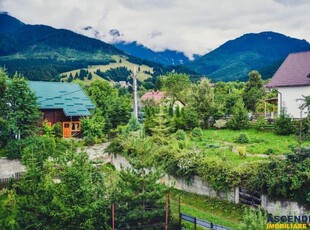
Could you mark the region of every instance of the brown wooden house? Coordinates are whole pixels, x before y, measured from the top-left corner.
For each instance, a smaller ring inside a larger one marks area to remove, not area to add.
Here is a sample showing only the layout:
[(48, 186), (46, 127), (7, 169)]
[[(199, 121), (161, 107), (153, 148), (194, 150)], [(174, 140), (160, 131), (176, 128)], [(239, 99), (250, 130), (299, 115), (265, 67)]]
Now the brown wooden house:
[(43, 114), (42, 120), (47, 120), (48, 124), (52, 125), (58, 122), (61, 122), (63, 127), (63, 137), (67, 138), (78, 135), (81, 130), (80, 118), (83, 117), (90, 116), (91, 114), (89, 110), (95, 108), (94, 104), (91, 101), (84, 92), (80, 85), (72, 83), (51, 82), (29, 81), (30, 87), (35, 93), (40, 110)]

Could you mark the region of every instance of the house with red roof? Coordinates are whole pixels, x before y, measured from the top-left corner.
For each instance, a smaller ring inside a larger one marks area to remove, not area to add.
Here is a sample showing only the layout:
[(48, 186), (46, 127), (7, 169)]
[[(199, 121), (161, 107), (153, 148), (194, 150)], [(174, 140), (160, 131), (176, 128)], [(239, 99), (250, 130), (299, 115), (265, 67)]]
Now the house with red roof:
[(160, 91), (153, 91), (151, 92), (147, 92), (141, 97), (141, 101), (144, 102), (148, 101), (152, 101), (157, 105), (161, 103), (164, 99), (165, 97), (165, 93)]
[(277, 89), (278, 93), (278, 112), (285, 108), (288, 113), (294, 118), (302, 118), (307, 117), (308, 111), (301, 111), (300, 107), (303, 102), (301, 99), (305, 96), (310, 96), (310, 51), (306, 52), (294, 53), (288, 55), (288, 56), (281, 65), (272, 78), (267, 87)]
[[(151, 103), (151, 105), (167, 105), (172, 102), (170, 97), (165, 94), (167, 93), (160, 91), (153, 91), (151, 92), (146, 92), (141, 98), (141, 102), (144, 103)], [(174, 111), (177, 107), (181, 108), (185, 106), (186, 105), (182, 102), (178, 100), (174, 101), (173, 102), (173, 107)]]

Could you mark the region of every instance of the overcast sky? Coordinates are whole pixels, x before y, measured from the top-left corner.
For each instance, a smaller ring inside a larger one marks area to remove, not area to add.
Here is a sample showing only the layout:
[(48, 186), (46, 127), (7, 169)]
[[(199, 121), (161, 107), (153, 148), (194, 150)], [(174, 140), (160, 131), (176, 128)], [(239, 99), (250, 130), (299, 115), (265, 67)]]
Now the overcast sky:
[[(265, 31), (274, 31), (290, 36), (310, 41), (310, 0), (0, 0), (0, 11), (6, 11), (11, 15), (28, 24), (44, 24), (59, 28), (64, 28), (93, 37), (95, 36), (106, 42), (112, 42), (112, 40), (137, 41), (154, 50), (160, 50), (169, 49), (182, 51), (189, 56), (194, 53), (203, 54), (217, 47), (228, 40), (234, 39), (246, 33), (255, 33)], [(118, 34), (115, 30), (119, 31), (119, 37), (111, 36)], [(86, 27), (92, 27), (85, 30)]]

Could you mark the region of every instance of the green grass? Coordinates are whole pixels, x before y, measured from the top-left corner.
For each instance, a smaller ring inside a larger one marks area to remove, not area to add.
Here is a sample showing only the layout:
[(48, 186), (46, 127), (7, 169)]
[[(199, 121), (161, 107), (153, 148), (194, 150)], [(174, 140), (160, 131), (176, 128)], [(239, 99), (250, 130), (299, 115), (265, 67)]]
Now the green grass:
[[(273, 154), (284, 154), (290, 152), (290, 146), (297, 146), (297, 141), (294, 135), (288, 136), (279, 136), (273, 133), (269, 132), (259, 131), (252, 129), (237, 131), (224, 129), (222, 130), (203, 130), (203, 136), (201, 141), (197, 141), (194, 143), (200, 147), (204, 147), (209, 144), (217, 143), (220, 147), (227, 146), (225, 147), (234, 146), (232, 147), (240, 146), (240, 144), (236, 143), (236, 138), (242, 133), (246, 133), (250, 140), (250, 143), (243, 145), (246, 146), (247, 154), (265, 154), (269, 149), (273, 149)], [(308, 141), (303, 145), (309, 145), (310, 141)]]
[[(232, 229), (237, 229), (240, 223), (244, 210), (244, 206), (231, 203), (231, 202), (210, 198), (206, 196), (199, 195), (185, 192), (179, 190), (173, 189), (171, 193), (171, 205), (172, 215), (173, 219), (178, 219), (178, 197), (181, 197), (181, 212), (204, 220), (219, 225), (231, 228)], [(182, 220), (182, 224), (188, 229), (193, 229), (193, 224)], [(199, 229), (204, 229), (202, 228), (196, 228)]]
[[(88, 66), (87, 70), (92, 73), (93, 77), (90, 81), (86, 77), (83, 81), (87, 84), (95, 80), (105, 80), (99, 76), (95, 73), (97, 69), (100, 69), (100, 71), (104, 72), (110, 69), (120, 67), (125, 67), (132, 71), (134, 70), (134, 67), (138, 67), (139, 65), (130, 62), (124, 57), (116, 55), (113, 55), (112, 58), (116, 61), (115, 63), (111, 63), (107, 65), (98, 65)], [(144, 73), (144, 71), (148, 71), (152, 73), (154, 69), (150, 67), (145, 65), (140, 65), (140, 70), (137, 74), (137, 78), (141, 81), (143, 81), (148, 78), (152, 77), (151, 75)], [(80, 69), (75, 69), (77, 70), (74, 70), (62, 73), (61, 75), (65, 75), (69, 77), (70, 73), (74, 76), (75, 76), (75, 74), (80, 72)], [(118, 61), (121, 60), (121, 63)]]

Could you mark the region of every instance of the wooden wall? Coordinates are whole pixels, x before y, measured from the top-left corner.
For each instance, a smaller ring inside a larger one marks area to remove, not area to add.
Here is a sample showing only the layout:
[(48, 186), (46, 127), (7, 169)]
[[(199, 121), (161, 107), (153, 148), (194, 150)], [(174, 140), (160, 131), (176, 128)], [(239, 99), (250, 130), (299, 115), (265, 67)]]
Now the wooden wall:
[[(43, 109), (45, 110), (40, 110), (43, 114), (43, 120), (47, 119), (49, 123), (50, 121), (52, 125), (58, 122), (60, 122), (71, 121), (71, 117), (66, 117), (62, 109)], [(79, 121), (79, 118), (81, 117), (75, 117), (77, 116), (73, 117), (72, 116), (72, 121)]]

